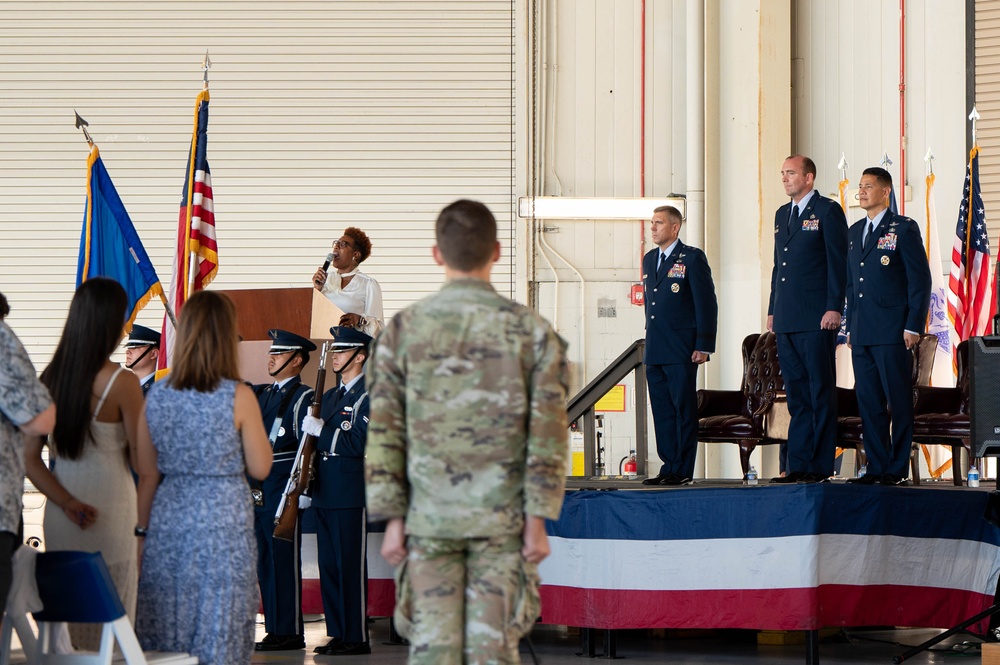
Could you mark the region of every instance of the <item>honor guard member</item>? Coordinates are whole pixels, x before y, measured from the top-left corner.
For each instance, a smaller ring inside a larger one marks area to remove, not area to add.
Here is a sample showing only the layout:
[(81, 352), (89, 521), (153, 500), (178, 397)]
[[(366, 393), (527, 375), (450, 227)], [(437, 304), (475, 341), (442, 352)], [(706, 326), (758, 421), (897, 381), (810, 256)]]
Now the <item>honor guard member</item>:
[(144, 397), (155, 381), (161, 337), (161, 333), (141, 325), (133, 325), (131, 332), (125, 342), (126, 356), (126, 368), (132, 371), (138, 378)]
[(310, 340), (287, 331), (272, 329), (269, 334), (273, 341), (269, 350), (268, 371), (275, 383), (255, 385), (253, 389), (258, 398), (266, 431), (273, 449), (274, 461), (268, 477), (263, 482), (251, 481), (251, 489), (255, 510), (255, 531), (258, 548), (258, 577), (265, 620), (266, 637), (255, 645), (256, 651), (277, 651), (301, 649), (305, 647), (301, 601), (301, 533), (297, 532), (293, 542), (273, 538), (277, 508), (289, 478), (302, 433), (301, 426), (314, 392), (311, 388), (301, 382), (300, 374), (316, 347)]
[(697, 370), (715, 349), (718, 317), (718, 306), (710, 267), (703, 251), (679, 241), (679, 231), (683, 221), (680, 212), (671, 205), (655, 208), (651, 221), (651, 237), (656, 247), (644, 256), (642, 266), (646, 322), (645, 367), (657, 449), (662, 465), (658, 474), (643, 480), (643, 484), (676, 486), (691, 483), (694, 470), (697, 444)]
[(372, 337), (354, 328), (338, 326), (330, 329), (332, 336), (332, 369), (340, 375), (340, 385), (324, 393), (320, 418), (307, 417), (304, 426), (307, 432), (317, 437), (315, 475), (311, 493), (311, 504), (317, 523), (318, 562), (322, 600), (329, 642), (313, 650), (322, 655), (355, 655), (371, 653), (366, 616), (368, 576), (366, 562), (367, 523), (365, 505), (364, 462), (369, 415), (369, 403), (363, 368), (370, 352)]
[(857, 398), (867, 459), (866, 475), (847, 481), (862, 484), (900, 485), (906, 483), (913, 434), (912, 359), (911, 348), (918, 342), (926, 324), (931, 290), (931, 274), (919, 227), (914, 220), (894, 213), (887, 206), (892, 186), (891, 174), (882, 167), (864, 169), (859, 185), (858, 201), (866, 216), (851, 226), (848, 233), (847, 340), (851, 348)]

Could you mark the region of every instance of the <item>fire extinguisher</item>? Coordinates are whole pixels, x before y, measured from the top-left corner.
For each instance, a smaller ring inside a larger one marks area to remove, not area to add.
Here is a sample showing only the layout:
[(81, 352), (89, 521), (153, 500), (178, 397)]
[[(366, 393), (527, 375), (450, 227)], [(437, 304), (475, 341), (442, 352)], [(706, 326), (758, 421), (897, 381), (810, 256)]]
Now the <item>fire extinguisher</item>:
[(622, 459), (624, 470), (623, 475), (627, 478), (636, 478), (637, 474), (637, 466), (635, 450), (630, 450), (630, 456)]

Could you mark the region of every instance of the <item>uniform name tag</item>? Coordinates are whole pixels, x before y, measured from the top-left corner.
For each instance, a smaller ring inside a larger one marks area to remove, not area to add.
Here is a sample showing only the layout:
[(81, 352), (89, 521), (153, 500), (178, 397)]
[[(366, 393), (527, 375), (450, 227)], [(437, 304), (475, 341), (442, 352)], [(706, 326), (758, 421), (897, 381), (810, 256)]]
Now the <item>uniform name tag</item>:
[(819, 220), (813, 218), (803, 220), (801, 230), (806, 231), (819, 231)]
[(877, 245), (877, 250), (884, 250), (893, 251), (896, 249), (897, 237), (895, 233), (889, 233), (879, 239)]
[(679, 263), (675, 263), (668, 272), (667, 277), (670, 278), (677, 278), (681, 279), (685, 278), (686, 268), (684, 264)]

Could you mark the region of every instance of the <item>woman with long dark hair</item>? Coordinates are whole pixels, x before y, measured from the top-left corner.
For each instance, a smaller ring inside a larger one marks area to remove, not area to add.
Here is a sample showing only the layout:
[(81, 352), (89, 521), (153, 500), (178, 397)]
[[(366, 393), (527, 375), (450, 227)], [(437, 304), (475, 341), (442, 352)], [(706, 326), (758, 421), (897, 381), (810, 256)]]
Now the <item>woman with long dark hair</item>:
[[(129, 468), (135, 450), (136, 426), (143, 399), (137, 378), (109, 359), (123, 337), (128, 296), (117, 281), (96, 277), (82, 283), (74, 295), (64, 329), (53, 358), (40, 377), (52, 395), (58, 415), (48, 443), (50, 457), (55, 459), (55, 470), (51, 473), (42, 460), (42, 439), (30, 439), (26, 448), (26, 471), (30, 480), (47, 498), (44, 517), (45, 549), (101, 551), (129, 617), (134, 617), (137, 579), (137, 548), (132, 534), (136, 519), (136, 489)], [(101, 631), (98, 626), (70, 627), (75, 647), (97, 651)]]
[(170, 374), (166, 381), (157, 382), (148, 393), (146, 407), (139, 421), (139, 502), (137, 534), (143, 543), (136, 630), (143, 649), (192, 653), (203, 665), (249, 663), (254, 649), (255, 618), (258, 601), (253, 508), (246, 476), (264, 480), (270, 471), (272, 455), (257, 399), (251, 389), (239, 380), (235, 305), (226, 295), (211, 291), (198, 291), (183, 305)]

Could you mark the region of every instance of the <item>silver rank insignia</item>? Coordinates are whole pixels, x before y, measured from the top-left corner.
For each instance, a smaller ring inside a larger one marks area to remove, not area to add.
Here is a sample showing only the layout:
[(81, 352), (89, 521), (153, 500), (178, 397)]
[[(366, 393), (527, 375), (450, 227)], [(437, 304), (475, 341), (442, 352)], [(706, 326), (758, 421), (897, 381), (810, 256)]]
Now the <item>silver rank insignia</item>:
[(674, 293), (678, 293), (680, 290), (680, 286), (678, 283), (675, 283), (671, 284), (671, 291)]
[(352, 425), (350, 421), (343, 421), (340, 426), (341, 429), (346, 432), (347, 431), (351, 430)]
[(890, 257), (887, 255), (883, 255), (880, 260), (882, 265), (885, 266), (889, 265), (890, 261)]

